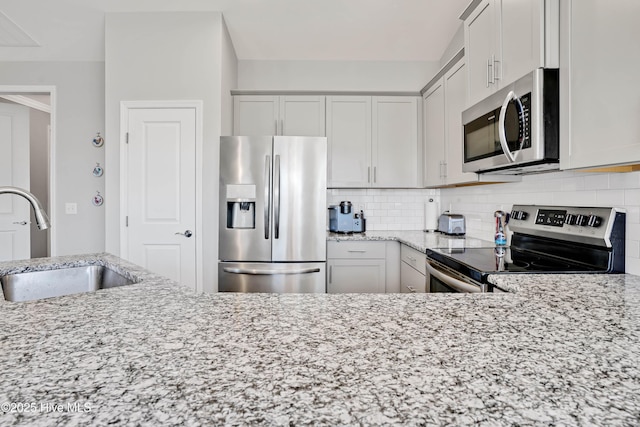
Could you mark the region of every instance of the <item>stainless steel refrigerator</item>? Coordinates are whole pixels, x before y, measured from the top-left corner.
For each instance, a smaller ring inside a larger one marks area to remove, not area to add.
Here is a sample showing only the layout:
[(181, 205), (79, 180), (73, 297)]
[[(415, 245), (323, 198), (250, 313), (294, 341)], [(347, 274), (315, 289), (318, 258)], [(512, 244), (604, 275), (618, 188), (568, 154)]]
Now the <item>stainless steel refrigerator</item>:
[(220, 139), (219, 262), (218, 268), (219, 292), (277, 292), (326, 293), (326, 194), (327, 142), (325, 137), (304, 137), (270, 136), (262, 137), (228, 136)]

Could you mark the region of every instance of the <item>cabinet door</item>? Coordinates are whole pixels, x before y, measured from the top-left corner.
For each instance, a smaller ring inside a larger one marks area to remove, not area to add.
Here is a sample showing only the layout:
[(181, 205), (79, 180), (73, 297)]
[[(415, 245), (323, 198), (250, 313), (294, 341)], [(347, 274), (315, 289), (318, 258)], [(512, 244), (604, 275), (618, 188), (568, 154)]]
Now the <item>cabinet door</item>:
[(640, 75), (640, 50), (637, 45), (640, 38), (640, 28), (637, 21), (640, 16), (640, 1), (609, 2), (604, 0), (580, 0), (561, 2), (561, 38), (560, 77), (561, 99), (561, 168), (580, 168), (640, 162), (640, 85), (637, 80)]
[(446, 184), (451, 185), (477, 181), (477, 176), (475, 173), (463, 172), (462, 168), (463, 164), (463, 138), (462, 111), (466, 108), (467, 92), (466, 88), (467, 84), (466, 66), (463, 58), (447, 72), (444, 77), (445, 95), (445, 124), (446, 156)]
[(464, 22), (465, 52), (468, 68), (468, 79), (469, 85), (468, 89), (470, 106), (485, 98), (494, 91), (495, 83), (494, 67), (500, 60), (496, 51), (496, 35), (498, 31), (494, 0), (483, 0), (474, 10)]
[(325, 136), (325, 96), (280, 96), (280, 115), (279, 134), (287, 136)]
[(385, 259), (328, 259), (327, 266), (328, 267), (327, 288), (328, 293), (385, 293)]
[(354, 188), (370, 186), (371, 178), (371, 97), (365, 96), (329, 96), (327, 100), (327, 129), (328, 151), (328, 187), (341, 187)]
[(251, 136), (256, 136), (277, 135), (278, 129), (279, 107), (279, 96), (245, 95), (236, 95), (234, 98), (234, 135)]
[(418, 172), (420, 160), (418, 138), (418, 128), (419, 114), (417, 97), (373, 97), (372, 164), (373, 168), (372, 187), (412, 188), (419, 187)]
[(445, 108), (444, 88), (443, 79), (440, 79), (429, 91), (425, 93), (423, 102), (424, 118), (424, 143), (425, 159), (424, 182), (425, 187), (441, 186), (444, 182), (444, 177), (443, 173), (445, 154), (445, 118), (444, 114)]
[(500, 86), (504, 86), (520, 78), (536, 68), (544, 66), (544, 20), (545, 0), (522, 0), (518, 1), (500, 0), (499, 10), (501, 26), (500, 43), (502, 49), (501, 56), (502, 62), (495, 68), (500, 80)]
[(401, 286), (400, 293), (426, 293), (426, 276), (421, 273), (404, 262), (401, 262)]

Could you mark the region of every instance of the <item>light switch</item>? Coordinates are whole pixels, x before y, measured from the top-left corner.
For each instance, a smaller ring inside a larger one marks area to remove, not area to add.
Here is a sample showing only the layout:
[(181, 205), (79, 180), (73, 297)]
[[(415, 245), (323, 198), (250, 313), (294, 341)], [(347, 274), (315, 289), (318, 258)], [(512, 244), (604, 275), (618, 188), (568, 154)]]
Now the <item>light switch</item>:
[(65, 206), (65, 213), (68, 214), (77, 214), (77, 203), (66, 203)]

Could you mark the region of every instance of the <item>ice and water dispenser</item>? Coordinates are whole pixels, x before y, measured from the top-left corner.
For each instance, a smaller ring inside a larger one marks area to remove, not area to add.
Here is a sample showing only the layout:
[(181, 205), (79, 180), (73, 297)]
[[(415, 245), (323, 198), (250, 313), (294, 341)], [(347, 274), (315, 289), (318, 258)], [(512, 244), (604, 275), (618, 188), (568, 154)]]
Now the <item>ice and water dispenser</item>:
[(232, 229), (255, 229), (255, 221), (256, 189), (256, 185), (226, 185), (226, 192), (227, 216), (227, 228)]

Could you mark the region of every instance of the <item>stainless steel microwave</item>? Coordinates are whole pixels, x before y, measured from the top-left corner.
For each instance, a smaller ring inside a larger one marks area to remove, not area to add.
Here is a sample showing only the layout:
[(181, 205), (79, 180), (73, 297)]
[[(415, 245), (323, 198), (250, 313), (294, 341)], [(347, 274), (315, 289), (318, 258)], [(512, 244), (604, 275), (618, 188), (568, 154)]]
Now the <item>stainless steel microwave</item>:
[(547, 171), (559, 168), (559, 70), (539, 68), (500, 90), (461, 113), (464, 130), (463, 163), (463, 171), (480, 173), (489, 172), (497, 174), (520, 174)]

